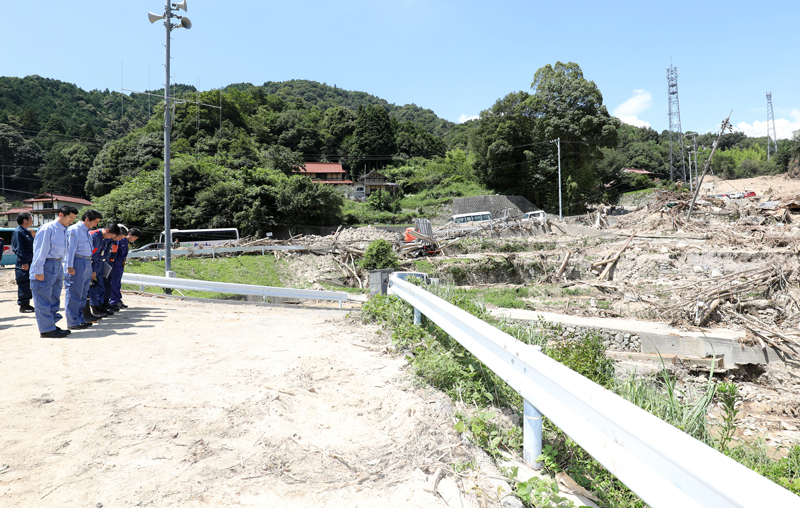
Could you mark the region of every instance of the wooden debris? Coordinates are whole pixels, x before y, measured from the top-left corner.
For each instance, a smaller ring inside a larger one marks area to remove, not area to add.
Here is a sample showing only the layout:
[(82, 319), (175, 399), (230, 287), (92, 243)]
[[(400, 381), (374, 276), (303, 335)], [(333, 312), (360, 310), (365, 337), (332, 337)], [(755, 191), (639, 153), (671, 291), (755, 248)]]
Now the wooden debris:
[(603, 280), (610, 272), (621, 255), (625, 250), (636, 235), (637, 231), (634, 231), (628, 239), (613, 257), (607, 260), (606, 259), (607, 264), (603, 272), (599, 275), (598, 280)]

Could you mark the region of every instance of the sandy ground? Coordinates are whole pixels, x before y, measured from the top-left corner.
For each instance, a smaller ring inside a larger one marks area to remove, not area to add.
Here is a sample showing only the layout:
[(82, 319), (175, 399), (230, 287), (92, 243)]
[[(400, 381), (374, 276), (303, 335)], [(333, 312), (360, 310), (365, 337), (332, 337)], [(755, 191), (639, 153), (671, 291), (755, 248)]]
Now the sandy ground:
[(0, 476), (0, 506), (116, 507), (121, 506), (319, 506), (342, 507), (383, 506), (449, 506), (432, 488), (435, 469), (453, 462), (474, 460), (453, 430), (452, 407), (445, 395), (413, 387), (403, 359), (386, 353), (386, 339), (337, 310), (201, 303), (126, 294), (128, 309), (64, 340), (40, 339), (33, 316), (17, 313), (16, 290), (6, 269), (0, 269)]
[(776, 199), (783, 198), (791, 198), (800, 195), (800, 179), (787, 178), (785, 175), (765, 176), (744, 179), (732, 180), (726, 180), (712, 175), (708, 175), (703, 179), (702, 191), (712, 193), (719, 193), (742, 192), (751, 190), (755, 192), (759, 201), (765, 200), (771, 196)]

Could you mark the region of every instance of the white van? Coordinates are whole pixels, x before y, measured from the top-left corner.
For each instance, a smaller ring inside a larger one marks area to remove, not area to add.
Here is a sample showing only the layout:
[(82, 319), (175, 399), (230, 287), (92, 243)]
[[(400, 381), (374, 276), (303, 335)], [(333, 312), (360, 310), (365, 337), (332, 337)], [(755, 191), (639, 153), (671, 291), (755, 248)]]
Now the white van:
[(453, 215), (449, 221), (456, 224), (465, 225), (470, 225), (473, 223), (486, 222), (492, 220), (490, 211), (484, 211), (482, 212)]
[(540, 224), (544, 224), (546, 221), (546, 214), (543, 210), (534, 211), (528, 212), (523, 215), (522, 221), (529, 222), (537, 222)]

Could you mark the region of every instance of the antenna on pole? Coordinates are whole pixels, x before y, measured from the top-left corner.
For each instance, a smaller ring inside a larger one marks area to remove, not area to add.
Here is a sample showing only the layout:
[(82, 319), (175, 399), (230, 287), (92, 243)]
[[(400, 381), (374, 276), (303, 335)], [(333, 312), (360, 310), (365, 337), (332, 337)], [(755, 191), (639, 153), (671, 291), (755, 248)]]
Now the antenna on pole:
[(674, 159), (677, 153), (673, 154), (673, 137), (675, 141), (681, 148), (681, 158), (682, 180), (686, 182), (685, 159), (681, 126), (680, 115), (678, 92), (678, 68), (672, 65), (667, 70), (669, 109), (669, 120), (670, 142), (669, 148), (670, 176), (671, 181), (675, 181), (675, 171), (676, 167)]
[(768, 162), (770, 159), (770, 154), (777, 154), (778, 149), (775, 123), (772, 102), (772, 93), (767, 91), (766, 95), (768, 107), (767, 108), (768, 115), (767, 132), (767, 150)]

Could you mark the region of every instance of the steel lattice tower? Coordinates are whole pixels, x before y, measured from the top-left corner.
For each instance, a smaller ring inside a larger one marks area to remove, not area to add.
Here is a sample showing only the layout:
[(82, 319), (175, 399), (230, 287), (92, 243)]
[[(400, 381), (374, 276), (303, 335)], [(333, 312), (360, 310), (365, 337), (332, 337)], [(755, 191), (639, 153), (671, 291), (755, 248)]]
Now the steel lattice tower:
[(778, 150), (775, 124), (772, 101), (772, 96), (771, 92), (767, 92), (766, 95), (768, 108), (767, 141), (767, 148), (768, 162), (771, 154), (776, 154)]
[[(681, 125), (678, 92), (678, 68), (671, 65), (667, 70), (669, 109), (670, 147), (670, 153), (669, 157), (670, 163), (670, 180), (675, 181), (675, 168), (673, 150), (673, 136), (677, 137), (676, 142), (680, 145), (682, 178), (685, 183), (686, 179), (684, 147)], [(677, 149), (674, 154), (677, 155)]]

